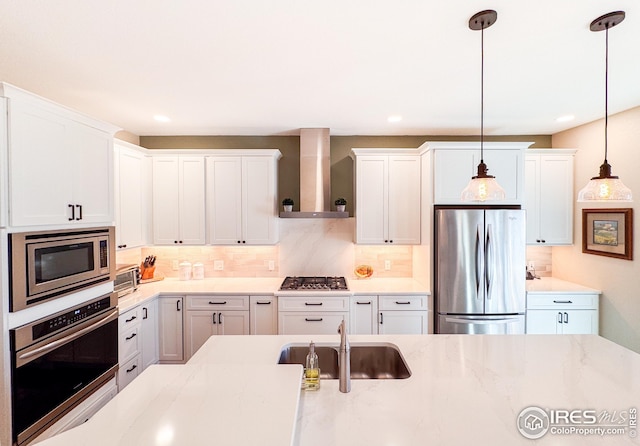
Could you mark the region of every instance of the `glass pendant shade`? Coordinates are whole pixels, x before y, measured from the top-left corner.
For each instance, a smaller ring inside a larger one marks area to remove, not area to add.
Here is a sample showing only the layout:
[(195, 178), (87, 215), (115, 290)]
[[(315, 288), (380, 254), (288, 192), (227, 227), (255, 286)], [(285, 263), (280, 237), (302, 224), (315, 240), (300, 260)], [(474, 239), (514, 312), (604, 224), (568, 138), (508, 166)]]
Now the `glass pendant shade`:
[(606, 40), (605, 47), (605, 107), (604, 130), (604, 161), (600, 168), (599, 175), (591, 179), (584, 188), (579, 191), (577, 201), (580, 202), (633, 202), (632, 193), (630, 189), (624, 185), (620, 179), (616, 176), (611, 176), (611, 165), (607, 162), (608, 140), (608, 67), (609, 63), (608, 50), (609, 45), (608, 33), (609, 29), (617, 25), (623, 21), (625, 17), (624, 11), (616, 11), (604, 15), (594, 20), (590, 25), (590, 30), (594, 32), (605, 31)]
[(505, 192), (493, 176), (487, 175), (487, 169), (485, 164), (482, 161), (478, 167), (478, 175), (473, 177), (461, 194), (461, 201), (467, 202), (501, 201), (505, 199)]
[(600, 168), (600, 175), (591, 179), (584, 188), (579, 191), (577, 201), (580, 202), (633, 202), (631, 190), (623, 184), (621, 180), (616, 176), (611, 176), (611, 166), (605, 161)]

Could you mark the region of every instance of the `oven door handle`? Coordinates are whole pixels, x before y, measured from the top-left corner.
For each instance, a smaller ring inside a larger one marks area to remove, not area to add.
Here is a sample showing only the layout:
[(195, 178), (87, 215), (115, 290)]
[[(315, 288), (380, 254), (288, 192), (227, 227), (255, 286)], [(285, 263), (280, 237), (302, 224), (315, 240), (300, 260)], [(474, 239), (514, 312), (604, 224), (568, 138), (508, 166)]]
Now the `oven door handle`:
[(80, 330), (69, 335), (49, 343), (30, 351), (17, 355), (17, 361), (22, 363), (29, 362), (30, 359), (34, 359), (51, 351), (58, 347), (74, 340), (93, 330), (98, 328), (118, 318), (118, 308), (115, 308), (114, 310), (98, 321)]

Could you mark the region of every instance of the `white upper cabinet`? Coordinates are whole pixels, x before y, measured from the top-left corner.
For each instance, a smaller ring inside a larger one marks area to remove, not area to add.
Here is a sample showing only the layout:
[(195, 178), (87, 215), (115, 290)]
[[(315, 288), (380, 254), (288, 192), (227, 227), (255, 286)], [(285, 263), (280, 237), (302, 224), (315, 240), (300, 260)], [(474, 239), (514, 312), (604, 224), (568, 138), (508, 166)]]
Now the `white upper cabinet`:
[(528, 245), (569, 245), (573, 243), (573, 195), (574, 149), (542, 149), (526, 151), (525, 164), (525, 208), (527, 212), (527, 228), (526, 239)]
[(150, 209), (149, 200), (149, 194), (151, 177), (150, 172), (150, 158), (145, 155), (142, 148), (125, 142), (116, 140), (114, 145), (115, 151), (115, 203), (116, 225), (116, 247), (120, 249), (142, 246), (146, 243), (146, 226), (149, 219), (148, 213)]
[(207, 214), (209, 234), (209, 243), (224, 245), (228, 244), (241, 245), (264, 245), (277, 243), (278, 238), (277, 197), (277, 160), (282, 156), (278, 150), (266, 150), (240, 151), (221, 151), (219, 155), (208, 156), (206, 161), (207, 179)]
[[(433, 151), (433, 172), (434, 204), (478, 204), (476, 203), (462, 203), (461, 198), (461, 193), (473, 176), (477, 175), (477, 167), (481, 159), (480, 142), (429, 142), (422, 145)], [(487, 201), (482, 204), (522, 204), (524, 200), (524, 150), (533, 143), (527, 142), (484, 142), (484, 161), (488, 168), (488, 174), (495, 176), (497, 181), (505, 191), (506, 196), (504, 201), (497, 202)]]
[(421, 224), (421, 157), (416, 149), (352, 149), (352, 155), (355, 160), (356, 215), (356, 243), (363, 244), (419, 244)]
[(205, 164), (203, 156), (179, 156), (153, 156), (153, 235), (155, 244), (185, 244), (190, 245), (205, 244)]
[[(0, 84), (0, 94), (9, 100), (2, 101), (8, 110), (2, 119), (7, 121), (0, 128), (8, 133), (7, 146), (8, 171), (9, 215), (8, 225), (16, 227), (31, 226), (47, 226), (112, 225), (114, 220), (113, 171), (113, 134), (118, 128), (100, 122), (6, 84)], [(3, 214), (2, 221), (7, 223)]]

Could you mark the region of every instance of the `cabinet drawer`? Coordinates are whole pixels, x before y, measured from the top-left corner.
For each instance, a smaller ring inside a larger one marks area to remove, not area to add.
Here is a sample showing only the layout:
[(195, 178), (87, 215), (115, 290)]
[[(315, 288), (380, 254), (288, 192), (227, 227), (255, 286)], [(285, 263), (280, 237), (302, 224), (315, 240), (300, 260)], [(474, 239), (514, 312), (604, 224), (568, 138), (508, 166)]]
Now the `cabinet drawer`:
[(294, 311), (315, 312), (338, 311), (349, 311), (349, 296), (311, 296), (307, 297), (301, 296), (280, 296), (278, 299), (278, 311)]
[(118, 373), (118, 386), (119, 392), (125, 387), (132, 381), (137, 377), (140, 371), (140, 359), (138, 355), (123, 365), (120, 365)]
[(598, 309), (598, 294), (533, 294), (527, 293), (527, 309)]
[(187, 310), (249, 310), (249, 296), (187, 296)]
[(142, 314), (141, 307), (137, 306), (119, 315), (118, 325), (120, 334), (121, 333), (140, 323), (142, 318)]
[(139, 353), (140, 349), (140, 328), (141, 327), (137, 326), (123, 332), (119, 336), (119, 362), (123, 362), (127, 361), (131, 358)]
[(405, 295), (391, 296), (381, 296), (379, 298), (379, 310), (427, 310), (427, 295), (413, 295), (409, 296)]
[(319, 312), (310, 314), (306, 313), (290, 312), (284, 312), (279, 314), (278, 323), (278, 334), (328, 334), (337, 335), (337, 328), (344, 319), (348, 325), (349, 314), (346, 312)]

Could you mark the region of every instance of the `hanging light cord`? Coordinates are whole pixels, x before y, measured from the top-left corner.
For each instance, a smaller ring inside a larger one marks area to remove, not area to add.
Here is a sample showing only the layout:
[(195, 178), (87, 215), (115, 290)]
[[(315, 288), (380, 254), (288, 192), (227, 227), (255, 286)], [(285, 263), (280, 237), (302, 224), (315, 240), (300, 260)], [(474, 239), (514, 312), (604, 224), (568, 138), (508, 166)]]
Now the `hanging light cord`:
[(606, 22), (605, 29), (605, 43), (606, 41), (605, 48), (605, 127), (604, 132), (605, 136), (605, 140), (604, 144), (605, 152), (604, 162), (608, 163), (607, 159), (608, 143), (608, 131), (607, 133), (608, 125), (608, 66), (609, 62), (608, 57), (608, 33), (610, 25)]
[(484, 32), (484, 22), (482, 22), (481, 31), (481, 140), (480, 138), (481, 146), (481, 163), (484, 164), (483, 155), (484, 133), (484, 44), (483, 40)]

